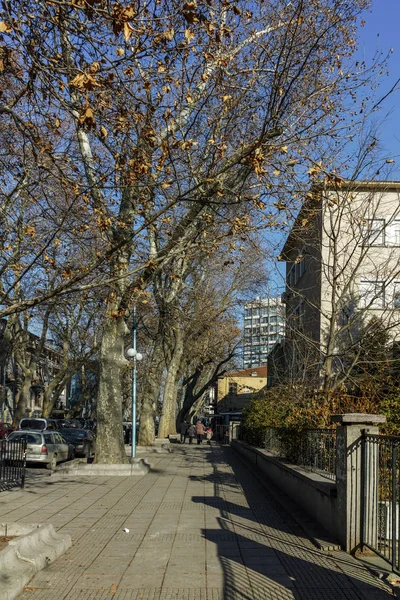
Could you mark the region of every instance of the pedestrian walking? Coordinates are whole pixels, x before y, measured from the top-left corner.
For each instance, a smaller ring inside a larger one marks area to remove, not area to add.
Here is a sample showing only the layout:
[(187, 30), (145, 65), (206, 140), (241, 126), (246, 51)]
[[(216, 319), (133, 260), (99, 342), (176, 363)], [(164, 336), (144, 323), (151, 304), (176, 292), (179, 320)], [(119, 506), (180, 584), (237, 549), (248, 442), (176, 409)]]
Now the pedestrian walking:
[(188, 429), (188, 424), (185, 419), (180, 425), (180, 443), (183, 444), (187, 441), (186, 440)]
[(187, 430), (187, 434), (189, 438), (189, 444), (192, 444), (194, 436), (195, 436), (195, 426), (191, 423), (190, 423)]
[(202, 443), (203, 435), (205, 434), (206, 430), (204, 425), (199, 419), (196, 423), (195, 430), (196, 428), (197, 443), (198, 445)]
[(208, 446), (209, 445), (211, 444), (211, 440), (213, 436), (213, 432), (211, 428), (212, 427), (208, 427), (206, 431), (206, 437)]

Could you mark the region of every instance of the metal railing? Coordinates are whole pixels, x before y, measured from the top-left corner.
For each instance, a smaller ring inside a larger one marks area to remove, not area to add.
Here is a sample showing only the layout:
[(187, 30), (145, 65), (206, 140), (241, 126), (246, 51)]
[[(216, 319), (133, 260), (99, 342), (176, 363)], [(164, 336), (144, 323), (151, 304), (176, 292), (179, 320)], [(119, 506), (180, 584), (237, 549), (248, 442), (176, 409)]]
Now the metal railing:
[(264, 449), (278, 457), (285, 459), (292, 464), (300, 466), (304, 469), (318, 474), (334, 481), (336, 480), (336, 429), (310, 429), (299, 431), (294, 431), (283, 428), (268, 428), (261, 437), (259, 434), (255, 440), (254, 434), (247, 433), (244, 429), (242, 439), (248, 443)]
[(24, 440), (20, 441), (12, 441), (2, 440), (0, 443), (0, 492), (7, 490), (13, 487), (24, 487), (25, 478), (26, 456), (26, 443)]
[(399, 541), (400, 537), (399, 524), (399, 513), (400, 455), (400, 437), (369, 434), (364, 432), (361, 441), (361, 536), (363, 546), (367, 546), (391, 564), (394, 571), (400, 574), (400, 562)]

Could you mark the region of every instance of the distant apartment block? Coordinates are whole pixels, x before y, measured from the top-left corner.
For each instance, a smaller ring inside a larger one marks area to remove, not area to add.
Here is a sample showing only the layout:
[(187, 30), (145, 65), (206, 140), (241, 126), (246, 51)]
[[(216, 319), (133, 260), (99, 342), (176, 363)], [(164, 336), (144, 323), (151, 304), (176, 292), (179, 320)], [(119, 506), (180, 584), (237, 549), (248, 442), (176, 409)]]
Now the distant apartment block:
[(256, 298), (255, 300), (245, 304), (244, 321), (243, 350), (243, 364), (245, 369), (267, 365), (267, 358), (269, 353), (277, 342), (281, 340), (284, 335), (285, 327), (285, 308), (280, 298)]

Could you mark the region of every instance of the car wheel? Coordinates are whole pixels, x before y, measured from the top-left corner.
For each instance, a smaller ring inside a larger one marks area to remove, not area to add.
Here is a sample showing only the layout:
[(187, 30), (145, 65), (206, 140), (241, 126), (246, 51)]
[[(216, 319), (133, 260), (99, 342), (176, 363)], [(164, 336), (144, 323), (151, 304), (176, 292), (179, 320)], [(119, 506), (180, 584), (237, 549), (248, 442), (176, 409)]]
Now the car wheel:
[(57, 465), (57, 457), (55, 453), (52, 458), (50, 463), (47, 464), (47, 469), (50, 470), (55, 470)]

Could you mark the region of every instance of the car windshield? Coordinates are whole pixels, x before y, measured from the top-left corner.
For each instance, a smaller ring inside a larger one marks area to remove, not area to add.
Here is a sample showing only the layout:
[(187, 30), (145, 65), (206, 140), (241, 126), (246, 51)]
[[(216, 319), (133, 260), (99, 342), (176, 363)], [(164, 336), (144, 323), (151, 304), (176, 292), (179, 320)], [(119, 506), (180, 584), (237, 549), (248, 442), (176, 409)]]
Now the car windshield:
[(64, 429), (61, 434), (67, 438), (76, 438), (80, 439), (87, 438), (88, 436), (87, 432), (85, 430), (71, 429)]
[(36, 419), (22, 419), (20, 425), (20, 429), (31, 429), (44, 430), (46, 427), (46, 423), (44, 420)]
[(7, 437), (8, 441), (20, 441), (24, 440), (28, 444), (40, 444), (42, 443), (42, 439), (41, 434), (37, 433), (27, 432), (13, 432)]

